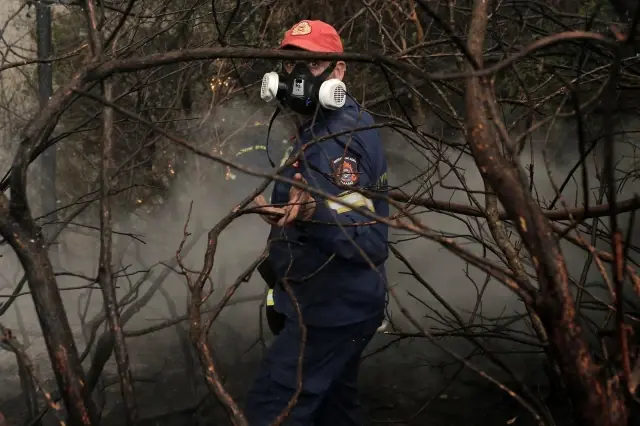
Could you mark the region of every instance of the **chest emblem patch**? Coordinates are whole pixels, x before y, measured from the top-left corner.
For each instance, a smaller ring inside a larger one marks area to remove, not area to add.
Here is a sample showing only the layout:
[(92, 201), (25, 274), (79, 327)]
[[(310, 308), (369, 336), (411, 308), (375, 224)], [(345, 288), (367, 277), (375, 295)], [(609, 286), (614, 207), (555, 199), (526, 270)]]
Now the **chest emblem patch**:
[(336, 183), (343, 186), (353, 186), (357, 184), (359, 180), (359, 177), (357, 169), (357, 162), (355, 158), (351, 157), (339, 157), (333, 161), (333, 173)]

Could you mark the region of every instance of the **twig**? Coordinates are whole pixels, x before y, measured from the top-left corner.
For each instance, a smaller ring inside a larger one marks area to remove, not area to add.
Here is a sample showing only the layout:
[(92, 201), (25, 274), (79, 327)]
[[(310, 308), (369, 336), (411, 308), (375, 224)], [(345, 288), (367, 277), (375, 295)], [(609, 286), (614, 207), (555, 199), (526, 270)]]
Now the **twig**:
[[(61, 409), (60, 404), (54, 401), (50, 393), (44, 390), (42, 386), (42, 382), (36, 375), (34, 367), (32, 363), (21, 344), (16, 339), (10, 329), (0, 324), (0, 347), (9, 350), (15, 354), (19, 362), (26, 372), (29, 380), (33, 381), (38, 390), (42, 393), (48, 406), (53, 409), (56, 414), (58, 421), (61, 426), (65, 426), (64, 416)], [(0, 413), (0, 425), (2, 425), (3, 418)]]

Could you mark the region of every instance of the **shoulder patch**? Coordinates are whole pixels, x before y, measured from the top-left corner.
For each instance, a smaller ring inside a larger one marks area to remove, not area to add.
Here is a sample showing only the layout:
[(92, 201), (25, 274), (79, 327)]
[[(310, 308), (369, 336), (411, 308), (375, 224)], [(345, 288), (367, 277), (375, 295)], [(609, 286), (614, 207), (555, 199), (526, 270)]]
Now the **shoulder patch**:
[(357, 169), (357, 162), (355, 158), (343, 156), (333, 160), (332, 165), (334, 178), (337, 184), (345, 186), (353, 186), (357, 184), (359, 180), (359, 177)]

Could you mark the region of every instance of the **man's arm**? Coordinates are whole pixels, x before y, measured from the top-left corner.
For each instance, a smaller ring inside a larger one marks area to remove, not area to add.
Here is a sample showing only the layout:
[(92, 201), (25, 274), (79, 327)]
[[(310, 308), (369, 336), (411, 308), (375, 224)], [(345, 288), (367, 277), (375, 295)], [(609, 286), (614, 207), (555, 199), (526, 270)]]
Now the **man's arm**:
[(322, 250), (352, 262), (378, 265), (385, 261), (388, 256), (387, 239), (387, 226), (382, 224), (364, 224), (373, 220), (354, 210), (351, 206), (357, 207), (375, 212), (373, 200), (351, 189), (366, 188), (374, 185), (379, 177), (374, 175), (373, 165), (377, 155), (382, 155), (378, 132), (373, 130), (364, 130), (336, 141), (321, 142), (313, 154), (307, 158), (307, 163), (302, 173), (309, 185), (343, 201), (347, 206), (312, 194), (318, 203), (311, 220), (323, 222), (328, 224), (309, 224), (301, 225), (306, 235)]

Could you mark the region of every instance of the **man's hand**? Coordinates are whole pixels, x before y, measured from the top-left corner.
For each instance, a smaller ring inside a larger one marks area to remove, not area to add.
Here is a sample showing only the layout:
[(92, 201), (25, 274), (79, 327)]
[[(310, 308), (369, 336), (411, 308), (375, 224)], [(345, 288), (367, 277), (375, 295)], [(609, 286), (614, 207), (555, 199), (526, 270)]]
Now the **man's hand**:
[[(314, 199), (308, 191), (292, 186), (289, 192), (289, 201), (287, 205), (282, 208), (269, 207), (264, 197), (260, 195), (253, 200), (261, 209), (261, 216), (268, 224), (275, 225), (282, 227), (289, 224), (298, 218), (305, 220), (310, 219), (315, 211), (316, 203)], [(301, 174), (297, 173), (293, 179), (304, 184), (308, 184)], [(278, 219), (277, 217), (283, 215)]]
[(269, 205), (263, 195), (259, 195), (254, 199), (254, 203), (259, 207), (260, 217), (264, 220), (271, 225), (277, 225), (279, 218), (284, 216), (284, 208), (277, 208)]
[[(292, 222), (298, 217), (304, 220), (307, 220), (311, 218), (316, 208), (316, 202), (308, 191), (292, 186), (289, 192), (289, 203), (284, 208), (285, 215), (277, 222), (277, 226), (284, 226)], [(294, 177), (295, 182), (296, 181), (307, 185), (307, 182), (301, 174), (297, 173)]]

